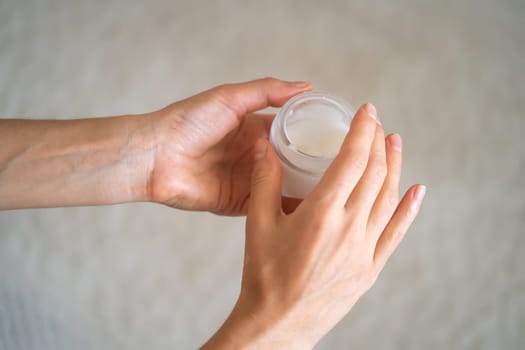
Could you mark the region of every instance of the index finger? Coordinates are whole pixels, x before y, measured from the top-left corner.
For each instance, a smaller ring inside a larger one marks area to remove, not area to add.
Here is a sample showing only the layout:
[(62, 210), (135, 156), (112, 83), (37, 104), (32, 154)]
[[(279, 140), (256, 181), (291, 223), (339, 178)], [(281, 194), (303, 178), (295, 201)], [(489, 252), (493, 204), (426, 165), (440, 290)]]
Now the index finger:
[(345, 203), (366, 169), (369, 157), (371, 146), (374, 139), (376, 127), (378, 122), (376, 109), (372, 104), (368, 103), (360, 107), (352, 121), (350, 129), (344, 140), (339, 153), (330, 165), (318, 184), (312, 192), (312, 196), (323, 197), (328, 193), (343, 205)]

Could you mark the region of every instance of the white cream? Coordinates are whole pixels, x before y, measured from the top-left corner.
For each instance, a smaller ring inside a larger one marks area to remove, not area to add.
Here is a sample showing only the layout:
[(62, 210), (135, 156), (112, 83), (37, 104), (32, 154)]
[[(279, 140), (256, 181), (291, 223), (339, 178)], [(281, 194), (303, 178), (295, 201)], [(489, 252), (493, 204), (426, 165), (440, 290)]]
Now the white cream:
[(338, 121), (331, 119), (325, 121), (321, 118), (310, 119), (297, 122), (292, 125), (288, 125), (287, 132), (291, 144), (298, 150), (308, 155), (320, 157), (334, 157), (339, 151), (342, 143), (348, 131), (348, 126)]
[(272, 125), (270, 139), (280, 159), (282, 167), (282, 192), (285, 197), (304, 198), (316, 185), (327, 168), (339, 151), (342, 143), (349, 129), (350, 122), (354, 114), (353, 108), (343, 100), (335, 96), (316, 92), (311, 92), (298, 95), (288, 101), (279, 111)]

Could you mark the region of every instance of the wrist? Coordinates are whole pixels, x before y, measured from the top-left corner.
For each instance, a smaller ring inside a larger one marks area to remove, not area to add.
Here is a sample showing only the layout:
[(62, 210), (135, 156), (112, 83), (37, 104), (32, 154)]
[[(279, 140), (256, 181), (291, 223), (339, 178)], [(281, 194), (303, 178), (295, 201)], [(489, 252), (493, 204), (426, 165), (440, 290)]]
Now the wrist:
[(147, 114), (142, 115), (138, 118), (139, 132), (136, 138), (140, 147), (148, 151), (146, 155), (147, 159), (147, 169), (140, 195), (146, 201), (164, 204), (181, 209), (197, 209), (191, 206), (192, 199), (190, 193), (195, 190), (193, 185), (197, 180), (197, 175), (192, 170), (195, 162), (183, 154), (188, 151), (188, 135), (192, 134), (181, 123), (182, 118), (175, 103), (161, 110)]
[(289, 349), (312, 349), (316, 342), (311, 342), (309, 336), (301, 332), (300, 322), (294, 322), (286, 318), (286, 315), (280, 317), (275, 306), (268, 303), (262, 303), (243, 300), (241, 296), (230, 315), (221, 327), (213, 336), (202, 348), (203, 350), (212, 349), (266, 349), (271, 348), (272, 350)]
[(151, 179), (155, 165), (155, 156), (162, 143), (161, 139), (162, 134), (157, 126), (153, 113), (125, 116), (122, 129), (128, 142), (121, 148), (122, 156), (122, 161), (127, 165), (126, 170), (129, 181), (128, 188), (130, 202), (138, 202), (153, 201), (151, 187)]

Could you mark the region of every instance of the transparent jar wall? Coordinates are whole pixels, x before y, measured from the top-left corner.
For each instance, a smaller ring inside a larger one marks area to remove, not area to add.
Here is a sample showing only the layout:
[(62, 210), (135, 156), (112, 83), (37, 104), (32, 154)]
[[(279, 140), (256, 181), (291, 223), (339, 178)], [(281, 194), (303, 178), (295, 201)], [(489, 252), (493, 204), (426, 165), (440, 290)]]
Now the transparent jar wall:
[(282, 195), (286, 197), (297, 198), (303, 198), (307, 196), (319, 181), (322, 175), (322, 174), (315, 175), (311, 174), (306, 174), (295, 169), (289, 166), (288, 164), (281, 162), (282, 174)]
[(272, 125), (270, 139), (280, 159), (282, 167), (282, 194), (287, 197), (304, 198), (316, 185), (329, 165), (337, 154), (349, 127), (354, 111), (352, 107), (343, 100), (335, 96), (317, 92), (311, 92), (298, 95), (288, 101), (278, 113)]

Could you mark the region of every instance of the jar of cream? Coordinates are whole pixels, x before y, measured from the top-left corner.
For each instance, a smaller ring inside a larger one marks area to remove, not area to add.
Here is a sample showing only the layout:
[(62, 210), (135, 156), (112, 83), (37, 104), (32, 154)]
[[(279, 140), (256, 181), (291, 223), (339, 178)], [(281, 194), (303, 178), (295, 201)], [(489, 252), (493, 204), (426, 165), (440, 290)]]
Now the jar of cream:
[(354, 108), (344, 100), (336, 96), (319, 92), (306, 92), (291, 98), (279, 111), (272, 124), (270, 135), (270, 140), (280, 160), (282, 168), (282, 194), (287, 197), (298, 198), (303, 198), (314, 188), (329, 165), (338, 153), (342, 143), (349, 129), (351, 120), (355, 113)]

